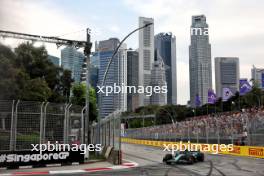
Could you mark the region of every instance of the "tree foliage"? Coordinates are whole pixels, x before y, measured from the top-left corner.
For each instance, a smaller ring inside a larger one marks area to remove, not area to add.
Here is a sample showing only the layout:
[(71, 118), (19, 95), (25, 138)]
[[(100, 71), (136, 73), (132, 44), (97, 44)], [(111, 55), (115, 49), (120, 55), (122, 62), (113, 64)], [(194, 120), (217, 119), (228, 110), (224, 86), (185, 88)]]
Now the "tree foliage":
[(71, 72), (58, 67), (54, 65), (48, 59), (48, 55), (47, 51), (44, 46), (39, 47), (35, 47), (30, 43), (23, 43), (13, 50), (14, 52), (9, 48), (1, 44), (0, 45), (0, 99), (16, 99), (36, 101), (66, 102), (69, 97), (71, 85), (73, 81), (71, 78)]
[[(82, 84), (75, 84), (72, 89), (72, 92), (71, 103), (83, 106), (85, 106), (86, 100), (86, 85), (81, 83)], [(91, 87), (89, 91), (89, 120), (92, 121), (96, 120), (97, 118), (97, 114), (98, 114), (97, 110), (96, 101), (96, 94), (95, 89)]]

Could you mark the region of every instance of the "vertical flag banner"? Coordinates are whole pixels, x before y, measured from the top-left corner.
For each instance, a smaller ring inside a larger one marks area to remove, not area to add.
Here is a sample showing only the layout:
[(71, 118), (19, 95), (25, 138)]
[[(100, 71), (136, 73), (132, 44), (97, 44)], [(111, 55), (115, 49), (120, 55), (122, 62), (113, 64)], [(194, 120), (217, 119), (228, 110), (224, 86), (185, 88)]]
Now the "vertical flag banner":
[(195, 106), (198, 107), (201, 105), (201, 100), (199, 96), (200, 95), (196, 95), (195, 100)]
[(232, 91), (228, 88), (223, 88), (223, 98), (222, 96), (223, 101), (228, 101), (233, 95)]
[(262, 73), (261, 81), (262, 83), (262, 88), (264, 88), (264, 73)]
[(208, 92), (208, 104), (215, 104), (217, 97), (213, 90), (211, 89), (209, 89)]
[(241, 79), (240, 82), (240, 95), (244, 95), (251, 91), (252, 89), (252, 87), (247, 80), (248, 79)]

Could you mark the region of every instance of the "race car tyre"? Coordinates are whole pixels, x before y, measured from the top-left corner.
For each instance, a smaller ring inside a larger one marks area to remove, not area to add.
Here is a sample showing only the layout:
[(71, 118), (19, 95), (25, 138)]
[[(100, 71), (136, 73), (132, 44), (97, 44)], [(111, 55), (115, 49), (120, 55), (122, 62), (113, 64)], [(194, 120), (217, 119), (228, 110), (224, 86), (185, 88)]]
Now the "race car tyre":
[(172, 163), (167, 161), (166, 164), (168, 165), (172, 165), (170, 164)]
[(162, 161), (167, 163), (167, 161), (172, 159), (173, 158), (172, 154), (166, 154), (163, 159), (164, 160)]
[(198, 161), (203, 162), (204, 160), (204, 155), (202, 154), (201, 156), (197, 157), (197, 159)]
[(191, 155), (188, 159), (189, 164), (193, 164), (195, 162), (195, 158), (192, 156)]

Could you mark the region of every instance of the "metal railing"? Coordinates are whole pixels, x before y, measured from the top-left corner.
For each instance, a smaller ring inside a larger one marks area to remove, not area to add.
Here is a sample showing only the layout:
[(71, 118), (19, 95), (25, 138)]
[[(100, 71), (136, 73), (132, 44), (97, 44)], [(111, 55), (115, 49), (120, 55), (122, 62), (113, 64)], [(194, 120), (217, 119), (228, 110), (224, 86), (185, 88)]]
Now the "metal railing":
[(75, 105), (69, 104), (60, 104), (45, 102), (21, 101), (20, 100), (14, 101), (0, 100), (0, 151), (17, 150), (28, 150), (33, 148), (31, 144), (35, 144), (46, 143), (48, 140), (52, 143), (58, 142), (59, 143), (79, 143), (83, 142), (84, 137), (83, 128), (83, 119), (82, 111), (83, 107)]
[(120, 151), (121, 149), (121, 132), (120, 128), (121, 120), (121, 111), (115, 111), (100, 121), (100, 123), (93, 124), (91, 128), (91, 143), (96, 144), (101, 144), (101, 145), (106, 147), (110, 146), (113, 147), (114, 150)]

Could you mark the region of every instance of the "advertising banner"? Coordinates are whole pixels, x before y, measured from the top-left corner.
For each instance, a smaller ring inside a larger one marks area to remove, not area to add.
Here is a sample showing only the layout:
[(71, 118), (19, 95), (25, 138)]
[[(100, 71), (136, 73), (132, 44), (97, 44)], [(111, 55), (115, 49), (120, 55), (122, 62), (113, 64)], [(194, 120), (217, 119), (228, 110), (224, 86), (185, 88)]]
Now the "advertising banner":
[(261, 87), (264, 88), (264, 73), (262, 73), (261, 76)]
[(33, 166), (36, 165), (54, 164), (57, 163), (59, 164), (77, 162), (81, 163), (84, 162), (84, 155), (79, 151), (65, 151), (61, 152), (55, 151), (50, 152), (48, 151), (43, 152), (35, 151), (27, 150), (29, 151), (22, 150), (24, 151), (4, 151), (0, 152), (0, 167), (15, 167), (31, 165)]
[(246, 80), (248, 79), (240, 79), (240, 95), (244, 95), (251, 91), (252, 89), (252, 88), (248, 81)]
[(217, 97), (213, 90), (211, 89), (209, 89), (208, 92), (208, 104), (215, 104)]
[(232, 91), (228, 88), (223, 88), (223, 101), (228, 101), (233, 95)]

